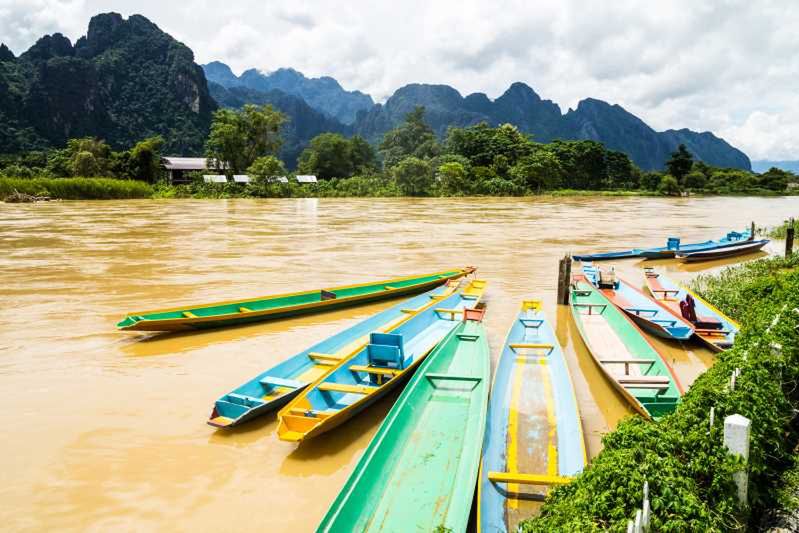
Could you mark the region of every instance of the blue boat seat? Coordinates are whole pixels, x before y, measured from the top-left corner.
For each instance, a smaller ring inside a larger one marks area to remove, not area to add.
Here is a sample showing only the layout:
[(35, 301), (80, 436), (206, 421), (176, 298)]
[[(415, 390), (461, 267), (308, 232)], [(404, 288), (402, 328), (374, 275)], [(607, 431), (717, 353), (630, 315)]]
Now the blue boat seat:
[(392, 367), (400, 369), (404, 369), (404, 355), (403, 336), (399, 334), (378, 333), (374, 332), (370, 334), (370, 342), (367, 346), (367, 356), (369, 365), (377, 367)]
[(295, 380), (289, 379), (285, 379), (272, 376), (266, 376), (259, 380), (259, 383), (265, 386), (282, 387), (297, 389), (305, 386), (306, 383)]
[(674, 237), (669, 237), (667, 243), (667, 249), (670, 250), (679, 250), (680, 248), (680, 238)]

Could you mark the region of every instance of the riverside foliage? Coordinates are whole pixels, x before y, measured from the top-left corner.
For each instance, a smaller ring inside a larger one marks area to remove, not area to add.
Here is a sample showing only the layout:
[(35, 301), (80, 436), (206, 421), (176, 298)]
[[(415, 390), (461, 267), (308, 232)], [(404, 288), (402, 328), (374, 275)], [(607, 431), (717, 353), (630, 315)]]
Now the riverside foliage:
[[(641, 504), (643, 482), (649, 483), (653, 531), (727, 531), (756, 524), (765, 510), (786, 502), (783, 493), (775, 489), (790, 482), (799, 432), (793, 421), (793, 411), (799, 404), (799, 310), (799, 254), (789, 259), (765, 259), (728, 269), (718, 276), (701, 276), (692, 284), (703, 296), (743, 324), (734, 348), (718, 355), (716, 364), (696, 380), (675, 412), (656, 423), (647, 422), (638, 416), (629, 417), (603, 439), (603, 450), (574, 482), (551, 491), (538, 517), (523, 522), (521, 531), (623, 531)], [(724, 417), (737, 413), (752, 419), (749, 464), (749, 509), (740, 510), (731, 473), (742, 467), (739, 461), (730, 457), (722, 443)], [(733, 390), (729, 390), (730, 376), (737, 367), (741, 370)], [(709, 426), (710, 407), (715, 409), (715, 425)], [(780, 478), (787, 471), (790, 479)]]
[[(624, 193), (679, 195), (685, 192), (705, 194), (782, 194), (798, 179), (792, 173), (773, 168), (761, 175), (737, 169), (719, 169), (695, 160), (683, 145), (673, 155), (667, 166), (671, 173), (643, 172), (624, 153), (607, 149), (603, 144), (587, 140), (538, 143), (509, 123), (494, 127), (484, 123), (462, 128), (450, 128), (444, 140), (439, 140), (426, 122), (424, 108), (415, 108), (398, 127), (388, 132), (376, 148), (358, 136), (349, 138), (337, 133), (324, 133), (314, 138), (299, 156), (299, 173), (318, 175), (321, 181), (318, 185), (272, 184), (274, 176), (285, 175), (285, 165), (276, 157), (281, 141), (279, 131), (286, 117), (269, 106), (246, 106), (242, 111), (222, 110), (215, 113), (206, 155), (218, 168), (214, 172), (249, 173), (257, 182), (246, 186), (229, 184), (207, 185), (200, 183), (178, 187), (159, 185), (157, 196), (231, 197), (358, 196), (464, 196), (473, 195), (518, 196), (566, 191), (600, 191), (613, 194)], [(160, 173), (154, 163), (160, 159), (161, 139), (156, 137), (139, 142), (129, 150), (115, 152), (101, 139), (86, 138), (70, 140), (64, 149), (34, 152), (0, 158), (0, 174), (9, 177), (57, 177), (89, 175), (156, 181)]]

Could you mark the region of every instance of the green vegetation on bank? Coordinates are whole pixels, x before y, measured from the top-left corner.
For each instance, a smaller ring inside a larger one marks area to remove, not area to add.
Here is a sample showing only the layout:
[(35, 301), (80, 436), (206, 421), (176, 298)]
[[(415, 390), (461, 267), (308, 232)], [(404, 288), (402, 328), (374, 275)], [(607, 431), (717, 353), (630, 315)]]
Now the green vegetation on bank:
[[(799, 430), (794, 423), (794, 410), (799, 404), (799, 311), (799, 254), (789, 259), (766, 259), (727, 269), (720, 276), (700, 276), (692, 285), (705, 297), (743, 324), (734, 348), (718, 355), (716, 364), (695, 381), (676, 411), (655, 424), (636, 416), (628, 417), (603, 438), (604, 449), (574, 482), (551, 491), (539, 515), (522, 523), (522, 531), (623, 531), (641, 504), (643, 482), (649, 481), (653, 531), (727, 531), (755, 525), (766, 510), (780, 505), (785, 493), (774, 489), (787, 485), (782, 473), (792, 472)], [(749, 464), (749, 509), (739, 512), (732, 474), (741, 464), (727, 454), (722, 442), (724, 417), (737, 413), (752, 419)], [(730, 376), (736, 368), (741, 369), (733, 390), (729, 390)], [(710, 408), (715, 409), (715, 424), (709, 427)]]
[[(607, 149), (603, 144), (590, 140), (538, 143), (509, 123), (494, 127), (483, 123), (463, 128), (450, 128), (444, 140), (439, 140), (425, 120), (425, 110), (421, 107), (408, 114), (404, 122), (386, 134), (377, 148), (358, 136), (348, 138), (336, 133), (324, 133), (312, 139), (299, 158), (298, 173), (316, 175), (321, 183), (314, 185), (299, 185), (291, 178), (288, 184), (278, 184), (277, 177), (290, 175), (278, 157), (286, 116), (268, 106), (245, 105), (241, 110), (222, 109), (215, 112), (205, 152), (212, 171), (230, 176), (247, 172), (254, 181), (248, 185), (194, 183), (178, 187), (158, 184), (156, 197), (166, 197), (429, 196), (520, 196), (538, 194), (637, 194), (680, 195), (684, 193), (703, 194), (784, 194), (797, 179), (792, 173), (773, 168), (759, 175), (744, 170), (715, 168), (695, 160), (682, 144), (668, 162), (666, 172), (642, 172), (624, 153)], [(127, 150), (115, 152), (102, 140), (90, 138), (71, 139), (63, 149), (0, 157), (0, 175), (14, 178), (92, 176), (142, 180), (153, 184), (164, 180), (160, 166), (162, 141), (159, 136), (143, 140)]]
[(767, 237), (778, 239), (785, 239), (787, 235), (787, 231), (791, 224), (793, 219), (793, 226), (795, 233), (799, 230), (799, 220), (795, 216), (792, 220), (788, 220), (784, 221), (781, 225), (774, 227), (768, 228), (760, 232)]
[(135, 180), (126, 180), (103, 178), (28, 178), (0, 178), (0, 199), (10, 196), (16, 192), (32, 196), (41, 196), (56, 199), (76, 200), (81, 199), (120, 199), (149, 198), (153, 196), (154, 190), (149, 184)]

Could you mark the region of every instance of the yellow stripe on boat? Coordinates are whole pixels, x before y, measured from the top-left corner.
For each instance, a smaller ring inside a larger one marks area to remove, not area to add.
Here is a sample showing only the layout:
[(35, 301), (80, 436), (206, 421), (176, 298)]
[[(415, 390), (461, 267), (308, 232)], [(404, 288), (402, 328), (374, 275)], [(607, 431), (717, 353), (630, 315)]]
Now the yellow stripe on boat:
[[(562, 485), (570, 483), (574, 478), (554, 475), (550, 475), (528, 474), (512, 472), (489, 472), (488, 477), (491, 481), (499, 483), (519, 484), (540, 485)], [(508, 489), (510, 492), (510, 484)]]

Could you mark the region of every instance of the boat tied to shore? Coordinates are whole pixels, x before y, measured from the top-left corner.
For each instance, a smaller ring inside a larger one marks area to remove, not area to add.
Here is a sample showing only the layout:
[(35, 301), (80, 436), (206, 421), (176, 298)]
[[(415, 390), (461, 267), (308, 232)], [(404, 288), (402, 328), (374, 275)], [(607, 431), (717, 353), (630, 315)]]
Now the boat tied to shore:
[(131, 313), (116, 325), (118, 329), (126, 331), (176, 331), (222, 327), (257, 322), (334, 309), (423, 292), (452, 280), (461, 278), (475, 272), (474, 266), (428, 274), (404, 277), (366, 283), (238, 300)]
[(682, 244), (679, 237), (669, 237), (666, 246), (650, 248), (637, 248), (625, 251), (574, 255), (573, 259), (579, 261), (600, 261), (641, 257), (648, 259), (664, 259), (675, 258), (679, 252), (707, 251), (736, 245), (749, 240), (753, 237), (751, 230), (747, 229), (742, 232), (730, 231), (722, 238), (715, 240), (709, 240), (697, 243)]

